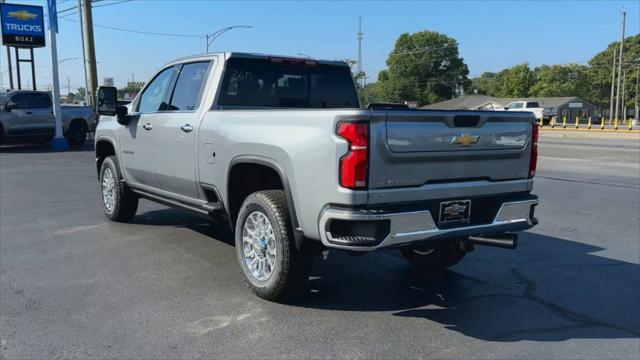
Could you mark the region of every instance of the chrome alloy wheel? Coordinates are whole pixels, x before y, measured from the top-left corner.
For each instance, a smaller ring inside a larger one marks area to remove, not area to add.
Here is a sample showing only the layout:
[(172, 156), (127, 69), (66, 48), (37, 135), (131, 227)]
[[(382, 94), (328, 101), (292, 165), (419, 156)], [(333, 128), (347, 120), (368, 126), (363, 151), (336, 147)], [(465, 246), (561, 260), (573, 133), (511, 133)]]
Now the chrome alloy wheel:
[(115, 191), (116, 183), (113, 172), (110, 168), (106, 168), (103, 173), (102, 184), (102, 193), (103, 203), (107, 212), (111, 213), (115, 207), (116, 200), (116, 196)]
[(276, 262), (276, 248), (274, 230), (268, 218), (262, 212), (254, 211), (245, 219), (242, 236), (243, 254), (245, 263), (250, 274), (258, 281), (267, 281), (273, 273)]

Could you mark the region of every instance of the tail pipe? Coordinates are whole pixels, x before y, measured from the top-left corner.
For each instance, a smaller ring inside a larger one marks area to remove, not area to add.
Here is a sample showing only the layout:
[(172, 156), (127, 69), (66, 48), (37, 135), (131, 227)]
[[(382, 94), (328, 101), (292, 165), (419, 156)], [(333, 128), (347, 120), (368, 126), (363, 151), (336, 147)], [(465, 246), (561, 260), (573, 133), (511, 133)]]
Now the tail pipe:
[(490, 246), (499, 247), (509, 249), (515, 249), (517, 246), (518, 235), (514, 233), (503, 233), (489, 236), (481, 235), (469, 236), (468, 240), (474, 244)]

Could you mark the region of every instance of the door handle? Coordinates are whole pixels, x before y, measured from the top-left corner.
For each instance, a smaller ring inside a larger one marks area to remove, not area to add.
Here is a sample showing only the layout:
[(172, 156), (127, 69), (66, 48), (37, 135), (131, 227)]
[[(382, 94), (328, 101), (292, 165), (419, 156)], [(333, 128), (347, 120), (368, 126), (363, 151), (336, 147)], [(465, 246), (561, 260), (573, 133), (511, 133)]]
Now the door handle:
[(146, 130), (150, 130), (154, 127), (150, 124), (152, 123), (147, 123), (143, 125), (143, 128)]
[(30, 111), (27, 111), (26, 113), (27, 115), (31, 115), (34, 114)]
[(193, 126), (190, 125), (190, 124), (186, 124), (180, 127), (180, 128), (183, 132), (188, 133), (194, 130)]

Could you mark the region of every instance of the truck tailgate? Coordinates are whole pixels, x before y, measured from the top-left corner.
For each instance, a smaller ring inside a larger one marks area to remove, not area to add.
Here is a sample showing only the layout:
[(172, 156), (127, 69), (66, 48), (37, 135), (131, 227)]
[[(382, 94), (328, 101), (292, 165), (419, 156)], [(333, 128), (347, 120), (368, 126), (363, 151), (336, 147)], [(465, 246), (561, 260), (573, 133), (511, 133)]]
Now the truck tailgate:
[(529, 113), (405, 110), (392, 110), (390, 111), (374, 111), (371, 121), (369, 179), (369, 189), (389, 189), (458, 182), (471, 182), (476, 181), (495, 182), (527, 178), (530, 162), (533, 115)]

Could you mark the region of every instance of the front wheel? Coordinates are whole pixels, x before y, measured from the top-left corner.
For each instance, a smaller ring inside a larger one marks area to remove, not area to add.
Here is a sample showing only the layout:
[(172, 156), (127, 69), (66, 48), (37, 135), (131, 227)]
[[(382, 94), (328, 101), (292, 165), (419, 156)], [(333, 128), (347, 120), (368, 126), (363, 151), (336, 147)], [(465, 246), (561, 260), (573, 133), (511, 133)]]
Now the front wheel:
[(453, 239), (455, 240), (441, 241), (426, 245), (403, 248), (401, 252), (405, 259), (415, 268), (422, 271), (440, 271), (455, 265), (461, 261), (465, 257), (466, 252), (460, 249), (459, 243), (460, 239)]
[(247, 197), (241, 207), (236, 224), (235, 233), (235, 242), (237, 255), (244, 277), (245, 282), (252, 291), (261, 298), (273, 301), (280, 301), (289, 299), (303, 293), (311, 269), (313, 258), (311, 253), (298, 250), (295, 244), (286, 198), (283, 190), (269, 190), (255, 192)]
[(109, 156), (103, 161), (100, 172), (101, 202), (104, 213), (111, 220), (121, 222), (125, 222), (129, 221), (134, 217), (138, 207), (139, 199), (126, 185), (122, 180), (116, 156)]

